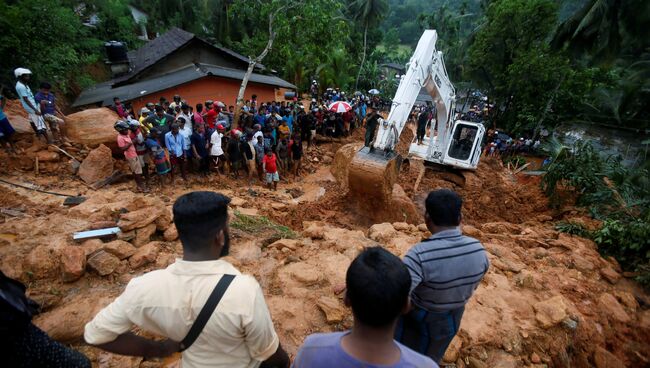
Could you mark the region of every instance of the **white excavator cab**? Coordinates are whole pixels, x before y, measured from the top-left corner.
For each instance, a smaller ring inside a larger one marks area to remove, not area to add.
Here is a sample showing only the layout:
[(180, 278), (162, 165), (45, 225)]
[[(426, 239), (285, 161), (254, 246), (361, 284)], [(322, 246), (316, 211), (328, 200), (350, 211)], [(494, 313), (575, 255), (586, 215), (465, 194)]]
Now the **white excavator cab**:
[(442, 163), (446, 165), (463, 169), (476, 170), (481, 153), (481, 144), (485, 131), (483, 124), (457, 120), (454, 124)]
[(409, 151), (409, 156), (419, 158), (432, 163), (454, 167), (463, 170), (475, 170), (478, 164), (481, 152), (481, 144), (485, 131), (483, 124), (459, 120), (456, 120), (446, 132), (446, 136), (440, 143), (438, 136), (431, 127), (431, 122), (427, 127), (428, 134), (419, 145), (416, 137), (410, 146)]

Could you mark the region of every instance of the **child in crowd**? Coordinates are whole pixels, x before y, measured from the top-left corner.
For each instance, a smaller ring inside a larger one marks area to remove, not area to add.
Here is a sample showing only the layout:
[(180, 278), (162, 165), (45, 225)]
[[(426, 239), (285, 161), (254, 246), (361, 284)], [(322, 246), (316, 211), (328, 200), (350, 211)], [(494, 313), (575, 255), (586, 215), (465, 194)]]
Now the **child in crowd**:
[(266, 174), (266, 181), (269, 189), (273, 188), (274, 191), (277, 190), (277, 184), (279, 180), (279, 176), (277, 168), (277, 158), (270, 148), (266, 148), (265, 151), (265, 155), (262, 163), (264, 171)]
[(170, 172), (170, 165), (165, 154), (165, 152), (159, 142), (159, 137), (160, 133), (157, 128), (152, 128), (149, 135), (145, 141), (145, 145), (149, 150), (156, 169), (156, 172), (160, 178), (161, 188), (165, 183), (164, 177)]

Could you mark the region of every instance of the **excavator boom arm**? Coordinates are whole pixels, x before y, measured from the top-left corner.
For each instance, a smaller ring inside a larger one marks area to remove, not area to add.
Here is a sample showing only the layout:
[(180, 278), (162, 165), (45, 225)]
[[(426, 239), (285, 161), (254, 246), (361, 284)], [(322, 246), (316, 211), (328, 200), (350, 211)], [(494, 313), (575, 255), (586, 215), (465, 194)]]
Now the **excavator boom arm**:
[(377, 138), (374, 142), (373, 149), (390, 152), (394, 150), (407, 121), (414, 104), (422, 87), (426, 88), (427, 92), (432, 96), (437, 109), (438, 135), (439, 139), (429, 149), (441, 152), (441, 160), (444, 145), (447, 139), (448, 125), (452, 118), (453, 108), (455, 97), (455, 90), (449, 79), (441, 52), (436, 50), (437, 32), (433, 30), (425, 30), (419, 41), (415, 51), (409, 62), (406, 74), (402, 77), (393, 101), (390, 113), (386, 121), (379, 128)]

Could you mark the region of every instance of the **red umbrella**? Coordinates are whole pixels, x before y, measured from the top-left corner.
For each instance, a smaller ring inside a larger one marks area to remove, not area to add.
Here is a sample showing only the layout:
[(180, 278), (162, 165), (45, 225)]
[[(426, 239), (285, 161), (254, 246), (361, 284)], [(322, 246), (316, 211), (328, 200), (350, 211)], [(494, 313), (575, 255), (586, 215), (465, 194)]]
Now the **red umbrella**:
[(328, 106), (328, 110), (334, 112), (339, 113), (343, 113), (348, 111), (352, 109), (351, 105), (349, 103), (342, 101), (337, 101)]

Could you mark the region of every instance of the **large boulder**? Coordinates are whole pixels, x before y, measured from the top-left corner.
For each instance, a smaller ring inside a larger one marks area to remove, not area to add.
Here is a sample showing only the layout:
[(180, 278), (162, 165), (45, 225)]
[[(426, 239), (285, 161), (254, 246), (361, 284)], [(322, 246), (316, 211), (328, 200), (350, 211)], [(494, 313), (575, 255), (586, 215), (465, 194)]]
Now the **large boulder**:
[(22, 133), (33, 134), (33, 130), (31, 127), (28, 115), (22, 106), (21, 102), (17, 99), (13, 100), (5, 100), (7, 101), (6, 105), (3, 110), (7, 117), (10, 123), (17, 133)]
[(81, 164), (78, 170), (78, 174), (81, 179), (88, 184), (92, 184), (108, 177), (113, 173), (113, 162), (111, 149), (102, 144), (97, 148), (91, 151)]
[(115, 123), (119, 118), (115, 112), (108, 108), (97, 108), (93, 109), (88, 109), (72, 114), (66, 116), (66, 134), (69, 139), (76, 143), (87, 145), (92, 147), (104, 144), (111, 146), (116, 146), (116, 132), (113, 127)]

